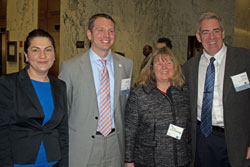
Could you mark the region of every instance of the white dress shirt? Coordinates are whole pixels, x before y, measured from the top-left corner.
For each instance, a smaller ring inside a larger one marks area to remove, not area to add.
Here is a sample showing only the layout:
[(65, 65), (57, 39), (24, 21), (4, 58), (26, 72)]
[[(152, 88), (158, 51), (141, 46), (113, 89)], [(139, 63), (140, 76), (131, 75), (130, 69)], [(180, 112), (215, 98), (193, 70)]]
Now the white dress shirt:
[[(213, 126), (217, 126), (224, 127), (223, 105), (223, 90), (224, 76), (225, 68), (226, 56), (227, 48), (223, 43), (223, 47), (220, 49), (221, 50), (215, 54), (217, 55), (214, 55), (215, 60), (214, 62), (215, 70), (215, 74), (214, 93), (213, 98), (212, 117), (212, 124)], [(201, 118), (201, 116), (203, 97), (204, 87), (206, 75), (206, 71), (208, 66), (210, 62), (210, 58), (213, 56), (208, 55), (203, 49), (203, 53), (200, 60), (199, 64), (198, 85), (198, 91), (197, 112), (197, 118), (200, 122)]]

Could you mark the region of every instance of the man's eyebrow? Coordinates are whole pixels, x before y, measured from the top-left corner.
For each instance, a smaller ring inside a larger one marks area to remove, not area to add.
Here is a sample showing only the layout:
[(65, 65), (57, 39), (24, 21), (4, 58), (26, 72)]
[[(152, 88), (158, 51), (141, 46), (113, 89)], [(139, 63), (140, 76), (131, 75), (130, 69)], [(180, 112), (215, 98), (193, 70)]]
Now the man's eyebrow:
[[(217, 30), (221, 30), (221, 28), (216, 28), (212, 29), (212, 31)], [(211, 30), (203, 30), (200, 32), (204, 32), (209, 31)]]
[(210, 30), (203, 30), (200, 32), (205, 32)]

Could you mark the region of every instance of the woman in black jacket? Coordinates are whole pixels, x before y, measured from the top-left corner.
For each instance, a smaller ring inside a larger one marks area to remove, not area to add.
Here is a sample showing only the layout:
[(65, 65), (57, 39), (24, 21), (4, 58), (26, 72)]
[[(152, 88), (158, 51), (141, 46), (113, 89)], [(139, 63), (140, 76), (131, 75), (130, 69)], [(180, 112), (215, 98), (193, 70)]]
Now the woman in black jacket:
[(45, 167), (57, 166), (62, 167), (68, 167), (68, 122), (66, 96), (66, 86), (64, 82), (49, 75), (48, 72), (55, 60), (55, 44), (51, 35), (43, 30), (36, 29), (29, 33), (26, 39), (24, 47), (25, 57), (28, 64), (24, 69), (19, 72), (6, 75), (0, 78), (0, 167), (36, 167), (40, 166)]
[(138, 80), (137, 80), (135, 88), (132, 89), (127, 103), (125, 115), (125, 153), (126, 167), (185, 167), (189, 165), (191, 157), (190, 146), (190, 140), (189, 121), (190, 123), (188, 89), (184, 86), (184, 78), (179, 64), (176, 58), (171, 51), (171, 50), (165, 47), (155, 51), (145, 68), (141, 72)]

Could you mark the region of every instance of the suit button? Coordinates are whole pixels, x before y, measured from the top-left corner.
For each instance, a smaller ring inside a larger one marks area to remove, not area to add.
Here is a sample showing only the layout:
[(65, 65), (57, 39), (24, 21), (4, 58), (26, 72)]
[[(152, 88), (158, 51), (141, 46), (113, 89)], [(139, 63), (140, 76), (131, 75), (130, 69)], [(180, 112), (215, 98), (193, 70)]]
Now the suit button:
[(96, 116), (95, 118), (97, 121), (98, 117), (98, 116)]
[(95, 136), (93, 135), (90, 137), (95, 138)]

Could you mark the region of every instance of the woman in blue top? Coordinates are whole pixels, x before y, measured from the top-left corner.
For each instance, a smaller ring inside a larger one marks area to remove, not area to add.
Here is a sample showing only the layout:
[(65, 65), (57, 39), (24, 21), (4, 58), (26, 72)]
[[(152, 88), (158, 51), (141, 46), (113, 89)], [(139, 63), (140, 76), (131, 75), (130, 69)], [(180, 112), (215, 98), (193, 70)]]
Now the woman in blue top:
[(28, 65), (24, 69), (19, 72), (10, 74), (0, 77), (0, 167), (50, 167), (54, 166), (63, 167), (68, 167), (68, 122), (66, 96), (66, 86), (64, 82), (49, 75), (48, 72), (55, 60), (55, 44), (51, 35), (43, 30), (37, 29), (29, 33), (26, 39), (24, 47), (25, 57)]

